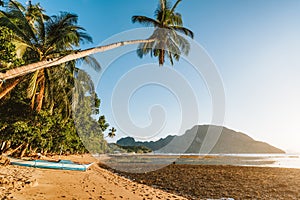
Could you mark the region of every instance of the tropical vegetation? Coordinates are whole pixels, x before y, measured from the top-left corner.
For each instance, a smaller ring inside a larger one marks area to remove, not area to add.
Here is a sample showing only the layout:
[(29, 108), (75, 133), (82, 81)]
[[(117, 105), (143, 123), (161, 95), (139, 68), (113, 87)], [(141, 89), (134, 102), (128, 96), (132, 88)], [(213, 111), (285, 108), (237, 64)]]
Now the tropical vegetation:
[(119, 146), (118, 144), (119, 148), (120, 148), (125, 150), (127, 154), (128, 153), (150, 153), (153, 151), (149, 148), (144, 146)]
[(8, 2), (0, 1), (0, 6), (5, 6), (0, 12), (0, 139), (0, 153), (13, 154), (21, 156), (32, 153), (40, 152), (45, 153), (80, 153), (88, 151), (99, 153), (109, 151), (109, 147), (104, 136), (104, 131), (109, 130), (107, 137), (115, 137), (117, 129), (110, 127), (102, 114), (97, 121), (94, 117), (100, 115), (100, 102), (90, 77), (87, 73), (77, 67), (77, 62), (85, 62), (99, 70), (101, 65), (93, 58), (92, 54), (130, 44), (140, 44), (137, 52), (140, 57), (149, 53), (157, 57), (160, 65), (165, 64), (165, 57), (169, 58), (171, 65), (174, 59), (179, 60), (181, 53), (187, 54), (190, 47), (188, 41), (176, 32), (182, 33), (193, 38), (193, 32), (183, 26), (181, 15), (174, 11), (180, 2), (179, 0), (173, 6), (166, 0), (161, 0), (154, 19), (143, 16), (133, 16), (131, 21), (154, 26), (154, 32), (150, 38), (119, 42), (112, 44), (92, 48), (84, 50), (79, 50), (81, 43), (92, 43), (92, 38), (87, 34), (84, 28), (78, 25), (78, 16), (72, 13), (62, 12), (53, 16), (48, 16), (40, 4), (32, 4), (30, 0), (26, 7), (14, 0), (9, 0)]
[[(1, 102), (0, 141), (2, 151), (8, 154), (17, 153), (22, 156), (28, 153), (43, 152), (41, 153), (85, 152), (87, 149), (91, 151), (104, 152), (107, 146), (100, 126), (92, 116), (99, 113), (100, 101), (96, 94), (91, 80), (88, 74), (76, 67), (76, 61), (70, 61), (54, 67), (38, 70), (33, 73), (18, 77), (2, 83), (0, 92), (6, 96)], [(62, 13), (50, 17), (46, 15), (39, 4), (34, 5), (30, 4), (26, 7), (15, 1), (9, 1), (5, 12), (1, 10), (1, 40), (5, 40), (1, 45), (1, 71), (8, 70), (23, 63), (28, 64), (69, 54), (75, 51), (74, 47), (78, 47), (83, 42), (92, 42), (91, 37), (77, 24), (78, 16), (71, 13)], [(91, 57), (84, 57), (83, 60), (99, 68), (99, 64)], [(81, 133), (82, 138), (77, 137)]]

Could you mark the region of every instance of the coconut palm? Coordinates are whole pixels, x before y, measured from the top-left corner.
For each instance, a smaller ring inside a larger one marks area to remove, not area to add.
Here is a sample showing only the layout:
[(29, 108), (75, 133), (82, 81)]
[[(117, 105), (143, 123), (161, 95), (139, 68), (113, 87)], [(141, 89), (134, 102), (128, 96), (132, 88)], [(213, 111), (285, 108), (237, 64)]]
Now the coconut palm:
[(137, 52), (138, 56), (142, 58), (146, 54), (150, 53), (152, 57), (153, 55), (158, 58), (159, 64), (162, 65), (165, 63), (165, 57), (168, 57), (173, 66), (173, 59), (178, 61), (182, 52), (186, 55), (189, 53), (190, 45), (188, 41), (177, 33), (178, 32), (182, 33), (192, 38), (193, 38), (193, 32), (187, 28), (183, 27), (183, 23), (181, 15), (175, 11), (176, 8), (181, 1), (182, 0), (177, 0), (175, 4), (171, 6), (170, 2), (166, 0), (160, 0), (159, 6), (155, 12), (155, 19), (150, 18), (145, 16), (132, 16), (132, 22), (135, 23), (137, 22), (147, 26), (151, 26), (155, 27), (154, 32), (149, 39), (155, 39), (155, 41), (148, 43), (143, 43), (139, 45)]
[[(78, 18), (77, 15), (69, 13), (61, 13), (56, 16), (49, 17), (44, 14), (42, 9), (39, 4), (35, 5), (30, 4), (27, 8), (16, 2), (10, 1), (8, 5), (8, 12), (1, 12), (0, 24), (12, 30), (15, 34), (14, 40), (19, 56), (22, 56), (27, 63), (31, 63), (46, 60), (50, 60), (56, 57), (67, 55), (74, 51), (74, 47), (78, 47), (81, 42), (93, 42), (90, 36), (86, 34), (84, 29), (77, 25)], [(75, 68), (75, 61), (61, 63), (60, 67), (39, 69), (27, 77), (29, 81), (27, 93), (29, 98), (31, 98), (31, 106), (38, 111), (40, 111), (44, 103), (48, 104), (49, 109), (53, 109), (54, 105), (53, 96), (58, 95), (64, 99), (60, 99), (66, 106), (70, 105), (69, 101), (71, 97), (71, 85)], [(12, 89), (16, 84), (8, 85), (7, 88)], [(86, 57), (85, 60), (94, 60)], [(68, 84), (70, 87), (66, 87)]]
[[(183, 33), (188, 36), (193, 37), (193, 32), (186, 28), (182, 26), (182, 18), (179, 13), (175, 13), (175, 9), (181, 0), (177, 1), (174, 6), (170, 9), (169, 5), (166, 0), (160, 0), (160, 6), (156, 12), (156, 19), (152, 19), (147, 17), (141, 16), (135, 16), (132, 18), (133, 22), (138, 22), (156, 27), (156, 31), (154, 33), (151, 37), (147, 39), (124, 41), (102, 46), (100, 46), (88, 49), (69, 52), (65, 55), (59, 55), (47, 58), (47, 59), (25, 65), (12, 69), (8, 70), (4, 73), (0, 73), (0, 82), (21, 76), (43, 69), (59, 65), (63, 63), (85, 57), (92, 54), (105, 51), (122, 46), (126, 45), (137, 44), (143, 44), (140, 49), (144, 51), (137, 50), (140, 56), (150, 52), (155, 56), (159, 56), (159, 63), (162, 65), (164, 62), (165, 55), (169, 56), (171, 63), (173, 63), (173, 58), (179, 60), (181, 50), (187, 55), (189, 48), (189, 44), (186, 39), (177, 34), (176, 31)], [(163, 32), (169, 30), (166, 36)], [(159, 32), (160, 28), (167, 29)], [(1, 19), (4, 15), (0, 13)]]
[(115, 137), (116, 134), (115, 134), (117, 130), (113, 127), (110, 129), (109, 128), (109, 132), (107, 136), (111, 138)]

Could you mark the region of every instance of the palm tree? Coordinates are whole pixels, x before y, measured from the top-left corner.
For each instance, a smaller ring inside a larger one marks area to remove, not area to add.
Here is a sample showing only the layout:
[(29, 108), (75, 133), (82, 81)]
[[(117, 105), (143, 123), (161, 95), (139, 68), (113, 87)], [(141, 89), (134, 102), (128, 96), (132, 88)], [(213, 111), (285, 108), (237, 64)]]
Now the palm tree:
[[(176, 31), (183, 33), (188, 36), (193, 37), (193, 32), (186, 28), (182, 26), (182, 19), (180, 13), (175, 13), (175, 9), (181, 0), (178, 0), (175, 4), (171, 9), (168, 5), (167, 0), (160, 0), (160, 6), (157, 10), (156, 19), (152, 19), (147, 17), (141, 16), (133, 16), (133, 22), (140, 22), (140, 23), (153, 25), (157, 29), (151, 37), (147, 39), (126, 41), (118, 42), (104, 46), (100, 46), (88, 49), (69, 52), (65, 55), (59, 55), (47, 58), (47, 59), (25, 65), (23, 66), (8, 70), (4, 73), (0, 73), (0, 82), (3, 81), (21, 76), (43, 69), (59, 65), (63, 63), (85, 57), (92, 54), (105, 51), (122, 46), (126, 45), (135, 44), (142, 44), (141, 48), (145, 54), (151, 52), (156, 56), (159, 56), (159, 63), (162, 65), (164, 62), (164, 58), (167, 54), (169, 57), (172, 64), (174, 57), (177, 61), (180, 56), (180, 52), (182, 51), (187, 55), (189, 48), (189, 44), (186, 39), (177, 34)], [(162, 28), (169, 30), (166, 36), (163, 31), (158, 31)], [(1, 11), (0, 18), (6, 17)], [(139, 49), (138, 51), (140, 56), (142, 55)]]
[[(44, 14), (42, 9), (39, 4), (35, 5), (30, 4), (27, 8), (16, 2), (10, 1), (8, 5), (8, 12), (0, 12), (1, 16), (0, 24), (9, 28), (15, 33), (14, 42), (20, 55), (29, 63), (47, 60), (57, 57), (67, 55), (74, 51), (74, 47), (78, 47), (82, 41), (92, 42), (91, 37), (85, 33), (83, 28), (77, 25), (78, 18), (77, 15), (69, 13), (61, 13), (56, 16), (49, 17)], [(27, 81), (29, 78), (28, 91), (27, 89), (28, 96), (31, 100), (31, 107), (39, 111), (41, 110), (44, 103), (48, 104), (48, 106), (52, 111), (54, 106), (53, 95), (58, 95), (64, 99), (60, 100), (65, 103), (66, 106), (70, 105), (69, 101), (71, 92), (70, 86), (67, 90), (67, 86), (74, 79), (75, 61), (60, 63), (60, 67), (39, 69), (29, 76), (27, 76)], [(6, 92), (14, 87), (20, 78), (17, 78), (12, 85), (8, 85), (4, 91)], [(85, 60), (89, 60), (86, 56)]]
[(140, 44), (137, 52), (138, 56), (142, 58), (144, 55), (149, 53), (157, 57), (160, 65), (163, 65), (165, 61), (165, 57), (168, 57), (173, 66), (173, 59), (178, 61), (182, 52), (186, 55), (189, 53), (190, 45), (188, 41), (183, 37), (176, 33), (179, 32), (193, 38), (193, 32), (187, 28), (183, 27), (183, 23), (181, 15), (175, 11), (176, 8), (181, 1), (182, 0), (177, 0), (175, 4), (171, 7), (170, 1), (164, 0), (160, 0), (159, 6), (155, 12), (155, 19), (150, 18), (145, 16), (132, 16), (132, 22), (135, 23), (137, 22), (147, 26), (154, 26), (155, 28), (154, 32), (149, 39), (155, 39), (154, 42)]
[(116, 134), (115, 134), (117, 130), (113, 127), (112, 128), (108, 130), (110, 131), (107, 136), (111, 138), (115, 137)]

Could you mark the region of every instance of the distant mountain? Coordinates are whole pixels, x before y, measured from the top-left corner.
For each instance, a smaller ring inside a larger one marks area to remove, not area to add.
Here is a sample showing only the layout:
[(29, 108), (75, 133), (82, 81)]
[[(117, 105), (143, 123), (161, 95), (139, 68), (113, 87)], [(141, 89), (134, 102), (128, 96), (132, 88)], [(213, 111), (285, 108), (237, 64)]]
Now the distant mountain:
[[(225, 127), (209, 125), (198, 125), (187, 131), (183, 135), (179, 136), (174, 136), (170, 135), (157, 141), (143, 142), (135, 141), (135, 139), (131, 137), (122, 138), (116, 142), (121, 146), (144, 146), (149, 148), (156, 152), (167, 153), (204, 153), (219, 154), (252, 153), (286, 153), (280, 149), (270, 145), (264, 142), (256, 141), (250, 137), (243, 133), (232, 130)], [(209, 128), (209, 134), (207, 133)]]

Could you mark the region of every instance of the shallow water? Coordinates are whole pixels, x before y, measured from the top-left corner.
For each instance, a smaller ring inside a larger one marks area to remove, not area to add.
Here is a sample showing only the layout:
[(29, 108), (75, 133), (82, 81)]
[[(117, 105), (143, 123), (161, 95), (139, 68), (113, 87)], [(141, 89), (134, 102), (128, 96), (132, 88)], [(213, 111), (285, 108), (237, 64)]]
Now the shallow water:
[(153, 153), (149, 154), (113, 154), (109, 155), (110, 159), (103, 162), (108, 165), (114, 166), (118, 165), (119, 166), (124, 165), (127, 169), (129, 165), (133, 168), (137, 167), (155, 165), (153, 166), (162, 165), (176, 164), (207, 165), (224, 165), (247, 166), (272, 167), (289, 168), (296, 168), (300, 169), (300, 155), (296, 154), (208, 154), (204, 155), (194, 154), (158, 154)]
[[(291, 168), (295, 168), (300, 169), (300, 155), (298, 154), (210, 154), (205, 156), (216, 156), (216, 158), (211, 158), (211, 160), (217, 161), (221, 164), (229, 164), (241, 166), (259, 166), (264, 167), (262, 166), (269, 167)], [(197, 165), (197, 160), (196, 158), (196, 162), (192, 162)]]

